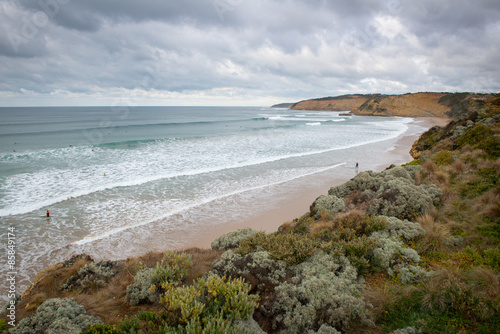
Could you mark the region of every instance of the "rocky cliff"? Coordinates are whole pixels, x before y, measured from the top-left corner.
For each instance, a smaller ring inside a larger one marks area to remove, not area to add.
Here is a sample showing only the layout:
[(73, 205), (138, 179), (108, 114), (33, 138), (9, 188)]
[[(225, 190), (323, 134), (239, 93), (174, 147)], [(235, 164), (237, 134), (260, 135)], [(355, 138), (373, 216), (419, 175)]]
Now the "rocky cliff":
[(343, 111), (350, 111), (357, 115), (393, 116), (414, 117), (455, 117), (461, 114), (461, 110), (469, 110), (482, 107), (489, 94), (459, 93), (430, 93), (426, 92), (400, 95), (383, 95), (379, 94), (363, 95), (357, 94), (306, 100), (293, 104), (290, 108), (296, 110), (320, 110)]

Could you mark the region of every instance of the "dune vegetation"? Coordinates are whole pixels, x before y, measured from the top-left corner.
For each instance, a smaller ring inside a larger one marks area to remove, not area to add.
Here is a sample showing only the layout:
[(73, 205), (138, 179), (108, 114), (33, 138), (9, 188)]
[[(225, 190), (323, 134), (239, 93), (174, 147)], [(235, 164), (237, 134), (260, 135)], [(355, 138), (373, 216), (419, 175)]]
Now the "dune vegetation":
[(212, 243), (212, 249), (192, 249), (154, 253), (123, 261), (94, 262), (89, 256), (82, 255), (51, 267), (38, 274), (34, 283), (21, 297), (17, 304), (18, 325), (10, 333), (322, 333), (500, 333), (500, 159), (500, 93), (489, 97), (475, 110), (457, 112), (446, 127), (434, 127), (422, 135), (412, 148), (413, 161), (403, 166), (392, 166), (381, 172), (363, 172), (344, 184), (331, 188), (327, 194), (320, 196), (303, 216), (282, 225), (274, 234), (244, 229), (221, 236)]

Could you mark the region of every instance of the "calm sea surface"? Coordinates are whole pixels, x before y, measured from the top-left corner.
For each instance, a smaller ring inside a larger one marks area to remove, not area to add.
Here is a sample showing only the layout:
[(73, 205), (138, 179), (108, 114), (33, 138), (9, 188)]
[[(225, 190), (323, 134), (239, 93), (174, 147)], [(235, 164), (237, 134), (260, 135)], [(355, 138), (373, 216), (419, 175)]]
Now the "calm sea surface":
[[(245, 217), (272, 203), (274, 191), (284, 184), (319, 173), (353, 165), (366, 145), (393, 139), (409, 131), (423, 131), (408, 118), (389, 118), (350, 116), (340, 116), (338, 112), (296, 111), (255, 107), (148, 107), (126, 108), (94, 107), (49, 107), (45, 108), (0, 108), (0, 243), (5, 249), (0, 258), (2, 268), (0, 280), (4, 283), (8, 271), (8, 233), (14, 231), (16, 258), (15, 268), (19, 293), (32, 281), (36, 273), (50, 264), (58, 262), (80, 252), (111, 258), (121, 258), (142, 253), (146, 249), (164, 249), (182, 246), (186, 238), (195, 237), (197, 229), (220, 225), (229, 217)], [(51, 218), (42, 217), (50, 209)]]

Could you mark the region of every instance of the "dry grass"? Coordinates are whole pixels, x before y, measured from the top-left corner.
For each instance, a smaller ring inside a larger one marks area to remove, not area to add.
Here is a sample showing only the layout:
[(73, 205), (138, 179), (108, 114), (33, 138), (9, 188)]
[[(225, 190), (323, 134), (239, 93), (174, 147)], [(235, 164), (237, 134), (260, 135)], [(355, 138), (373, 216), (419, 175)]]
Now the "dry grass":
[(66, 267), (61, 263), (56, 264), (39, 273), (35, 278), (34, 283), (23, 294), (16, 308), (17, 312), (16, 317), (20, 319), (31, 314), (40, 305), (46, 300), (52, 298), (61, 297), (63, 294), (61, 290), (63, 285), (69, 278), (75, 274), (86, 264), (90, 263), (90, 261), (83, 258), (80, 258), (75, 261), (71, 267)]
[(441, 171), (437, 171), (434, 175), (434, 180), (440, 185), (448, 185), (449, 183), (449, 175), (445, 172)]
[(144, 255), (139, 257), (138, 256), (139, 264), (139, 265), (143, 267), (140, 269), (147, 268), (155, 268), (157, 263), (160, 262), (163, 257), (163, 253), (161, 252), (149, 252)]
[(456, 173), (460, 174), (464, 173), (467, 167), (465, 163), (459, 159), (452, 164), (452, 167)]
[(499, 277), (494, 270), (484, 267), (473, 267), (467, 274), (468, 279), (473, 281), (476, 286), (475, 290), (477, 294), (479, 294), (487, 298), (492, 299), (500, 295), (500, 282)]
[(333, 227), (333, 222), (329, 221), (324, 221), (322, 220), (312, 225), (310, 229), (310, 233), (312, 236), (316, 236), (321, 233), (321, 231), (327, 230), (331, 230)]
[(417, 221), (426, 232), (423, 238), (419, 241), (417, 245), (420, 252), (435, 251), (439, 250), (443, 247), (443, 243), (451, 234), (448, 226), (438, 222), (433, 216), (432, 214), (425, 214), (425, 215), (418, 217)]
[(500, 194), (498, 189), (491, 189), (491, 190), (482, 195), (479, 200), (473, 208), (482, 215), (489, 218), (494, 221), (500, 216)]
[[(142, 256), (118, 262), (115, 268), (115, 273), (106, 286), (98, 289), (93, 289), (84, 293), (80, 291), (62, 292), (62, 286), (70, 277), (77, 273), (84, 265), (90, 263), (89, 259), (81, 258), (77, 259), (71, 267), (65, 267), (62, 263), (57, 264), (38, 274), (33, 285), (24, 293), (17, 307), (17, 319), (21, 319), (35, 311), (46, 299), (71, 297), (86, 308), (88, 314), (98, 316), (106, 323), (115, 324), (124, 319), (126, 315), (133, 315), (142, 310), (160, 312), (164, 309), (161, 304), (133, 306), (126, 301), (126, 289), (134, 280), (134, 276), (138, 270), (148, 267), (156, 267), (156, 263), (163, 258), (163, 253), (155, 253), (151, 252)], [(220, 257), (223, 251), (218, 251), (192, 248), (184, 251), (191, 255), (194, 264), (190, 269), (190, 273), (185, 282), (190, 283), (201, 276), (209, 270), (212, 263)]]
[(456, 195), (456, 191), (451, 187), (447, 184), (443, 185), (441, 185), (440, 188), (442, 191), (441, 199), (442, 201), (446, 201), (455, 197)]
[(465, 278), (463, 274), (458, 270), (454, 269), (450, 270), (442, 270), (436, 273), (420, 287), (424, 293), (422, 301), (422, 305), (430, 309), (439, 308), (445, 308), (447, 300), (446, 297), (446, 290), (458, 284), (458, 282), (463, 281)]
[(183, 252), (191, 255), (192, 257), (193, 266), (189, 268), (189, 275), (186, 277), (185, 282), (187, 284), (191, 284), (195, 280), (200, 277), (204, 274), (211, 269), (212, 263), (220, 258), (224, 251), (208, 249), (192, 248), (183, 251)]
[(335, 216), (335, 221), (340, 223), (345, 222), (356, 221), (360, 221), (364, 219), (364, 214), (362, 210), (358, 209), (354, 209), (350, 211), (345, 213), (341, 213)]
[(382, 314), (386, 311), (387, 307), (397, 302), (401, 297), (399, 294), (394, 291), (394, 287), (387, 283), (378, 286), (368, 287), (364, 293), (364, 298), (368, 303), (372, 305), (371, 311), (376, 318)]
[(440, 211), (435, 208), (433, 208), (427, 212), (428, 215), (433, 218), (437, 221), (441, 218), (442, 215)]
[(429, 174), (432, 174), (436, 172), (437, 171), (437, 167), (433, 160), (426, 160), (428, 161), (424, 162), (422, 166), (425, 171)]
[(471, 158), (476, 160), (485, 158), (487, 155), (483, 150), (479, 149), (476, 149), (471, 152)]
[(333, 220), (334, 216), (331, 212), (327, 211), (323, 211), (325, 212), (321, 212), (319, 219), (319, 221), (329, 221)]
[(415, 185), (417, 186), (421, 185), (423, 180), (423, 176), (422, 176), (421, 172), (417, 172), (419, 173), (416, 173), (415, 178)]

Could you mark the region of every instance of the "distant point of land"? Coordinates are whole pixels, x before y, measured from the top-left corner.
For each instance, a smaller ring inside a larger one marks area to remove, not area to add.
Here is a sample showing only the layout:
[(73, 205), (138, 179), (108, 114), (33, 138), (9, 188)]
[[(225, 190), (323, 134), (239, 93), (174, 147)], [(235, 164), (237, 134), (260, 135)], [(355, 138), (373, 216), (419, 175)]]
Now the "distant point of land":
[(289, 108), (296, 103), (280, 103), (278, 104), (272, 105), (271, 108)]

